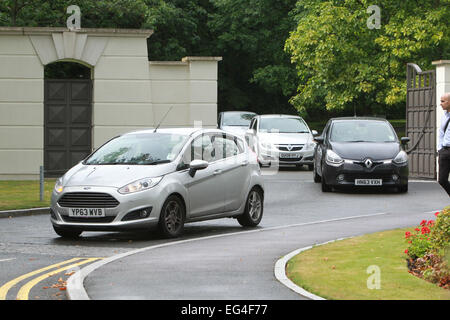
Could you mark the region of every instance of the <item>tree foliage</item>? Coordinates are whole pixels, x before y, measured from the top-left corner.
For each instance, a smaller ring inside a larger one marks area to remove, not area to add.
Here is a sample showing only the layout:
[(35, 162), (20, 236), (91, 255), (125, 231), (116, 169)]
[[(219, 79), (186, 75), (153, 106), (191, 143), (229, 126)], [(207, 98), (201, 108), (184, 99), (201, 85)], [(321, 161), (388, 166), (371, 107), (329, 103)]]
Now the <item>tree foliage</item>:
[(405, 70), (407, 62), (413, 62), (419, 65), (425, 70), (431, 67), (431, 61), (449, 58), (450, 51), (450, 0), (388, 0), (378, 3), (381, 10), (381, 29), (369, 29), (366, 22), (370, 16), (366, 9), (374, 2), (366, 0), (325, 1), (317, 0), (298, 0), (297, 5), (298, 13), (296, 17), (298, 24), (287, 40), (285, 47), (297, 69), (298, 79), (297, 95), (291, 98), (291, 102), (303, 113), (322, 104), (329, 110), (344, 110), (348, 108), (359, 107), (361, 112), (367, 114), (379, 112), (390, 113), (384, 107), (392, 108), (404, 105), (406, 94)]
[(56, 0), (49, 1), (42, 0), (0, 0), (0, 25), (5, 26), (49, 27), (66, 27), (66, 23), (68, 16), (66, 9), (71, 5), (75, 4), (80, 7), (82, 15), (81, 28), (140, 28), (147, 19), (147, 7), (143, 0)]
[(288, 103), (288, 97), (295, 92), (295, 71), (290, 64), (289, 57), (284, 51), (284, 43), (291, 29), (295, 26), (293, 17), (288, 14), (295, 6), (295, 0), (211, 0), (215, 7), (215, 11), (211, 14), (208, 25), (214, 36), (214, 44), (220, 55), (224, 58), (221, 64), (222, 84), (220, 82), (219, 103), (225, 110), (240, 110), (245, 109), (261, 113), (297, 113)]

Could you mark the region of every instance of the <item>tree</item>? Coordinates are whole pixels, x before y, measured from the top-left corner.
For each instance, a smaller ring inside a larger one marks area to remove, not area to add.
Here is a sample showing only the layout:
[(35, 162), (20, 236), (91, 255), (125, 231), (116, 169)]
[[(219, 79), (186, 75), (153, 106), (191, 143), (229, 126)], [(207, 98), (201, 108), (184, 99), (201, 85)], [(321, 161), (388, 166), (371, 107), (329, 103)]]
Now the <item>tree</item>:
[(373, 1), (363, 0), (328, 1), (312, 0), (298, 0), (297, 5), (298, 14), (295, 16), (299, 24), (286, 41), (285, 49), (291, 56), (291, 61), (295, 64), (298, 76), (297, 94), (289, 100), (301, 113), (306, 113), (310, 110), (320, 108), (333, 111), (358, 109), (361, 114), (381, 113), (388, 114), (397, 108), (404, 108), (406, 93), (406, 83), (405, 79), (406, 63), (415, 62), (425, 69), (431, 68), (431, 61), (448, 58), (450, 53), (450, 0), (389, 0), (380, 2), (381, 14), (381, 29), (369, 29), (367, 23), (370, 14), (366, 11)]
[(214, 9), (209, 0), (145, 0), (148, 7), (149, 16), (144, 27), (154, 30), (154, 34), (148, 39), (148, 44), (149, 58), (152, 60), (180, 60), (182, 57), (196, 55), (202, 56), (209, 55), (213, 55), (214, 41), (208, 29), (207, 22), (210, 14)]
[(147, 7), (142, 0), (78, 0), (74, 2), (73, 0), (55, 0), (51, 1), (41, 0), (2, 0), (0, 3), (0, 25), (7, 26), (48, 27), (65, 27), (68, 16), (66, 10), (70, 5), (75, 4), (79, 6), (81, 10), (81, 28), (140, 28), (147, 19)]
[(241, 110), (245, 109), (259, 113), (297, 113), (289, 104), (288, 99), (295, 91), (295, 71), (290, 65), (289, 57), (283, 50), (285, 40), (294, 26), (294, 17), (289, 15), (290, 11), (295, 7), (295, 0), (212, 0), (216, 10), (210, 17), (208, 25), (215, 38), (214, 44), (219, 54), (224, 58), (220, 65), (221, 71), (221, 82), (219, 82), (219, 105), (222, 110)]

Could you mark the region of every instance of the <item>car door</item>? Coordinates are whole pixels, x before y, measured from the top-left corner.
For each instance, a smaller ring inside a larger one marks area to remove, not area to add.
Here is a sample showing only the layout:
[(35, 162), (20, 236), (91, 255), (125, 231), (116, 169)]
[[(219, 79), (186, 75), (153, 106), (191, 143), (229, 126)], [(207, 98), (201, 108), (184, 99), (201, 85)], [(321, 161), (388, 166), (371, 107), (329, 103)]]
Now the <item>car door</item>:
[(182, 176), (182, 180), (187, 190), (188, 194), (189, 207), (188, 218), (194, 218), (219, 213), (224, 211), (224, 183), (220, 163), (216, 159), (214, 149), (212, 143), (212, 135), (204, 133), (194, 139), (185, 151), (183, 162), (188, 163), (193, 160), (204, 160), (209, 163), (208, 167), (204, 169), (196, 171), (194, 178), (189, 175), (188, 170), (183, 172)]
[(257, 125), (257, 119), (255, 116), (251, 121), (249, 128), (246, 132), (245, 134), (245, 138), (246, 142), (252, 151), (253, 150), (256, 154), (257, 150), (257, 143), (256, 139)]
[(250, 171), (249, 160), (245, 151), (244, 142), (236, 136), (228, 134), (215, 134), (214, 144), (216, 157), (223, 157), (219, 161), (221, 164), (222, 172), (222, 176), (224, 183), (224, 210), (227, 212), (237, 210), (245, 200), (247, 196), (248, 189), (250, 182)]
[(316, 148), (315, 155), (314, 159), (317, 172), (321, 177), (322, 175), (322, 165), (324, 157), (326, 153), (327, 146), (328, 140), (327, 142), (327, 137), (330, 125), (330, 122), (328, 122), (323, 131), (321, 135), (323, 139), (323, 143), (319, 143)]

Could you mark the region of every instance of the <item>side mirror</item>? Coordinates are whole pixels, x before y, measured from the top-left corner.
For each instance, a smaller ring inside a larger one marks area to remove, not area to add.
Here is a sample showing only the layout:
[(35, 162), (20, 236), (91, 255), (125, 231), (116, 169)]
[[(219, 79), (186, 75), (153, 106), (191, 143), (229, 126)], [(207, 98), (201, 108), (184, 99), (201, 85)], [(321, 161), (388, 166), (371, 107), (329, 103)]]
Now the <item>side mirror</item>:
[(192, 177), (194, 177), (197, 170), (201, 170), (207, 168), (209, 164), (208, 163), (207, 161), (201, 160), (194, 160), (190, 162), (189, 166), (190, 170), (189, 171), (189, 175)]
[(312, 130), (311, 132), (313, 136), (317, 136), (318, 134), (319, 133), (315, 130)]
[(255, 133), (255, 130), (253, 129), (247, 129), (245, 133), (251, 135)]
[(410, 138), (408, 137), (402, 137), (401, 139), (401, 143), (402, 145), (406, 145), (410, 140)]
[(315, 140), (318, 144), (322, 144), (324, 142), (324, 138), (320, 136), (316, 136), (318, 137), (314, 137), (314, 142)]

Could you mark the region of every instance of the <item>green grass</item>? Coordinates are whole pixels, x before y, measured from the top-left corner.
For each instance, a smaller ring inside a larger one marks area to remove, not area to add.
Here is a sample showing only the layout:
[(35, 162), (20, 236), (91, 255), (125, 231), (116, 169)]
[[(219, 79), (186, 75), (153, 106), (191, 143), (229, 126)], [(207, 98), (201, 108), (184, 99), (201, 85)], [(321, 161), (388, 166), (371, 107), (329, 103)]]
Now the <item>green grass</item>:
[(40, 190), (39, 181), (14, 181), (10, 180), (6, 181), (0, 181), (0, 211), (5, 210), (24, 209), (42, 207), (49, 207), (50, 205), (51, 194), (55, 184), (56, 179), (45, 179), (44, 186), (44, 201), (40, 202)]
[[(333, 300), (450, 300), (450, 291), (441, 288), (434, 284), (425, 281), (412, 275), (407, 271), (404, 236), (406, 229), (395, 230), (372, 234), (340, 241), (317, 247), (299, 254), (289, 261), (286, 268), (287, 275), (294, 283), (315, 294)], [(367, 273), (367, 268), (373, 265), (378, 266), (380, 270), (381, 289), (368, 289), (367, 281), (371, 275)]]

